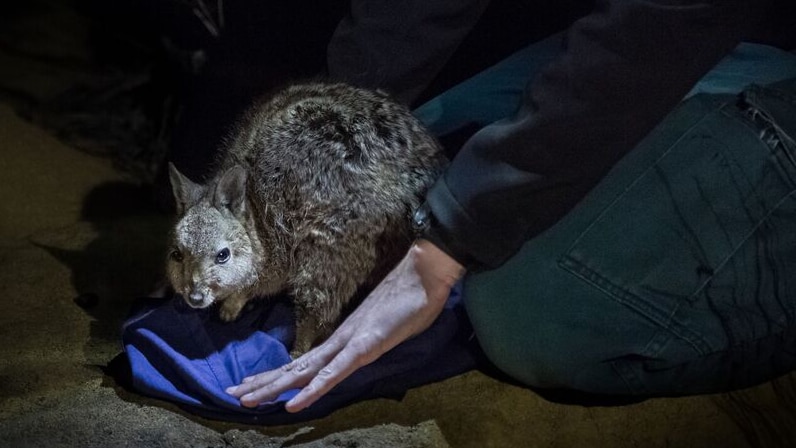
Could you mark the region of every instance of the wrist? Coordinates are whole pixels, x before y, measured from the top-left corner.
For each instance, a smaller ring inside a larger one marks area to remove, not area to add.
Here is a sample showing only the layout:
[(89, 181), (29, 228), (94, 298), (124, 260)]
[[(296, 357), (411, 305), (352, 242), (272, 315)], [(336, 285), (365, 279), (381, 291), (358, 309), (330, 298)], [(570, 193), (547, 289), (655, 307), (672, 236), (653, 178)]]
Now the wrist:
[(466, 272), (466, 268), (459, 262), (437, 246), (431, 241), (424, 239), (417, 239), (410, 249), (410, 250), (416, 269), (423, 279), (430, 277), (437, 282), (440, 282), (450, 289), (463, 277)]

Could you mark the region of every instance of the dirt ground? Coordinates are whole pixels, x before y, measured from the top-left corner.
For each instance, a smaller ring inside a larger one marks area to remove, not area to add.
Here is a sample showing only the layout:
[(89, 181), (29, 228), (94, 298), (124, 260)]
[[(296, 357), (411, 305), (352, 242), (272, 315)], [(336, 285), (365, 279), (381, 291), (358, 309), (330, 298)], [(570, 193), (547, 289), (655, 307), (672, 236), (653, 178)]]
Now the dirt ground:
[(108, 363), (121, 352), (118, 329), (134, 299), (146, 293), (158, 279), (169, 217), (153, 208), (148, 189), (105, 152), (80, 150), (25, 115), (26, 106), (52, 98), (95, 76), (81, 51), (85, 28), (83, 20), (55, 2), (33, 2), (42, 6), (0, 18), (0, 261), (0, 447), (276, 447), (280, 446), (411, 447), (757, 447), (796, 446), (796, 376), (787, 376), (751, 389), (728, 394), (653, 400), (623, 406), (605, 407), (551, 402), (529, 390), (506, 384), (477, 371), (409, 391), (402, 400), (373, 400), (352, 405), (322, 419), (296, 425), (273, 427), (249, 426), (204, 419), (184, 412), (175, 406), (125, 389), (106, 373)]

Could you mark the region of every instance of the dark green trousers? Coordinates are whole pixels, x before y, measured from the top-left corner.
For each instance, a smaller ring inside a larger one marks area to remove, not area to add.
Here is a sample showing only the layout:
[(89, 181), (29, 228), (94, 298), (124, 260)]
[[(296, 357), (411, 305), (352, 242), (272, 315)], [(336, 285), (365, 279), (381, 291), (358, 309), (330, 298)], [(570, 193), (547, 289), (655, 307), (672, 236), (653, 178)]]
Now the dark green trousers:
[(531, 386), (568, 388), (595, 393), (661, 395), (701, 393), (738, 388), (761, 382), (796, 368), (796, 98), (796, 79), (763, 88), (753, 86), (740, 95), (699, 95), (685, 101), (632, 152), (560, 223), (527, 243), (511, 260), (496, 270), (469, 275), (464, 286), (465, 305), (487, 356), (505, 373)]

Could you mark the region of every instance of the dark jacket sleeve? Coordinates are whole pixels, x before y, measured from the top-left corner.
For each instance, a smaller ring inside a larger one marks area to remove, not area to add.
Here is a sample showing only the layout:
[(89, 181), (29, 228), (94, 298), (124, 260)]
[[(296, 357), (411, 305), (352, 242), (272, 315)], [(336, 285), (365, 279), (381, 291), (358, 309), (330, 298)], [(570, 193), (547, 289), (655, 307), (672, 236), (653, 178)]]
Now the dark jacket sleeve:
[(414, 0), (396, 1), (352, 0), (350, 13), (340, 22), (327, 48), (327, 67), (329, 78), (368, 88), (380, 88), (388, 91), (405, 104), (410, 105), (430, 83), (480, 18), (489, 1), (485, 0)]
[(433, 217), (426, 236), (463, 264), (485, 268), (498, 267), (527, 240), (551, 226), (573, 207), (607, 172), (616, 162), (645, 136), (682, 98), (697, 80), (738, 44), (751, 21), (752, 11), (746, 6), (753, 3), (732, 0), (686, 1), (615, 0), (598, 2), (594, 12), (574, 23), (566, 35), (563, 55), (544, 70), (525, 92), (522, 104), (516, 116), (481, 129), (465, 144), (444, 174), (428, 193), (427, 204)]

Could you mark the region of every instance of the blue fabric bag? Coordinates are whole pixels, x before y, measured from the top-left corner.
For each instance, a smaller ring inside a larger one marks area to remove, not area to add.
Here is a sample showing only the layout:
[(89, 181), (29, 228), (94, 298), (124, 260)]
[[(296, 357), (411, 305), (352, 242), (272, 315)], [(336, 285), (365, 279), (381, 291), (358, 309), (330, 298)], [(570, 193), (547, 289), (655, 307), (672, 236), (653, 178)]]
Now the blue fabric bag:
[(238, 320), (232, 323), (220, 322), (215, 309), (193, 310), (179, 299), (144, 304), (123, 326), (122, 340), (132, 373), (132, 387), (141, 393), (176, 403), (191, 412), (210, 418), (253, 424), (279, 425), (293, 423), (321, 417), (350, 403), (373, 398), (400, 398), (410, 388), (441, 380), (475, 368), (480, 352), (462, 305), (458, 291), (454, 290), (441, 315), (427, 331), (399, 345), (376, 361), (354, 373), (312, 406), (296, 414), (286, 413), (284, 403), (294, 396), (299, 390), (287, 391), (275, 400), (253, 409), (242, 407), (236, 398), (224, 392), (227, 387), (238, 384), (245, 377), (279, 367), (290, 361), (288, 351), (294, 336), (292, 306), (285, 300), (262, 300), (251, 303)]

